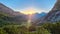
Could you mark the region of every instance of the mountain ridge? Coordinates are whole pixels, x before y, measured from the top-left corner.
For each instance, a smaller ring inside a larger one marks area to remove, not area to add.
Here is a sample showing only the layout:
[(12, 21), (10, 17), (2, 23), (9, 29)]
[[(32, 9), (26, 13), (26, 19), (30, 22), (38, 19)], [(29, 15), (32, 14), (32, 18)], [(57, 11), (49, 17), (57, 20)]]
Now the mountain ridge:
[(52, 22), (50, 23), (59, 22), (60, 20), (60, 0), (57, 0), (57, 1), (54, 6), (49, 13), (45, 16), (43, 20), (38, 23), (38, 24), (41, 23)]

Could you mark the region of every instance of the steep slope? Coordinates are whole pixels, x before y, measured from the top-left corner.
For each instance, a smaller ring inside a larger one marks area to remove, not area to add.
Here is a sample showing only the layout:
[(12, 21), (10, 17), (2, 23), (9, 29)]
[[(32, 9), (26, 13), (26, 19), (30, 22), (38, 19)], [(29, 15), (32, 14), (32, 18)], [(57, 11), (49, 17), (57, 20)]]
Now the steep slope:
[(54, 6), (51, 11), (50, 11), (46, 17), (47, 19), (46, 20), (50, 22), (55, 22), (60, 21), (60, 0), (57, 0), (56, 4)]
[[(13, 22), (9, 20), (12, 18), (10, 17), (6, 14), (0, 12), (0, 27), (6, 25), (13, 24)], [(14, 22), (14, 24), (15, 24), (15, 23)]]
[(0, 12), (7, 14), (10, 16), (14, 16), (23, 15), (23, 14), (17, 11), (15, 11), (1, 3), (0, 4)]
[[(26, 15), (23, 14), (19, 12), (16, 12), (10, 8), (4, 5), (2, 3), (0, 3), (0, 17), (3, 17), (3, 18), (0, 18), (1, 20), (5, 20), (3, 22), (6, 21), (5, 24), (6, 22), (13, 23), (13, 22), (17, 24), (21, 24), (23, 22), (27, 21), (27, 19), (26, 19)], [(7, 16), (4, 15), (5, 13)], [(2, 15), (3, 15), (3, 16)], [(1, 23), (1, 22), (0, 23)]]
[(47, 15), (41, 22), (43, 21), (46, 22), (56, 22), (60, 21), (60, 0), (57, 0), (57, 1), (52, 9)]
[(13, 13), (14, 11), (1, 3), (0, 4), (0, 12), (7, 13), (5, 14), (13, 15)]

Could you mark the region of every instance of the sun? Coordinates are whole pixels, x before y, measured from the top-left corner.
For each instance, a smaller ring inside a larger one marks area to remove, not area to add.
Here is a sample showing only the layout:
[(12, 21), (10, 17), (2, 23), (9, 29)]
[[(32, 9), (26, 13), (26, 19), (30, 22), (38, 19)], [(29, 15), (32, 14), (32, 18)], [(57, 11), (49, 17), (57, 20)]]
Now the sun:
[(26, 15), (31, 15), (36, 13), (34, 9), (29, 9), (21, 11), (21, 13), (25, 14)]

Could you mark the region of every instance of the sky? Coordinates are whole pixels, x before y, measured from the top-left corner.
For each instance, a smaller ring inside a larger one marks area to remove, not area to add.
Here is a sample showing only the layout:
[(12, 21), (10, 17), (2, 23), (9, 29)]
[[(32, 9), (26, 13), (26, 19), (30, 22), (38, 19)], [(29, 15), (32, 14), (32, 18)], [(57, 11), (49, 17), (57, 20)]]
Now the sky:
[(27, 7), (27, 9), (32, 8), (39, 10), (39, 11), (36, 12), (49, 12), (53, 7), (56, 2), (56, 0), (0, 0), (0, 3), (2, 3), (8, 7), (9, 7), (14, 10), (16, 11), (25, 10)]

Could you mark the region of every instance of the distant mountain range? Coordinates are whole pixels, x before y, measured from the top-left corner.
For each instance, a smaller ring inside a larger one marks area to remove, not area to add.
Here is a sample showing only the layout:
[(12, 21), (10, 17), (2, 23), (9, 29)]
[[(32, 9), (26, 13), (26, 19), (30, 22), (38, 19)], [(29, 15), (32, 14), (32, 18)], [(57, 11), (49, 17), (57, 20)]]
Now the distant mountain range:
[[(51, 23), (60, 21), (60, 0), (57, 0), (57, 1), (52, 9), (48, 14), (43, 12), (39, 14), (40, 13), (37, 13), (33, 14), (31, 20), (33, 24), (45, 23), (46, 22), (51, 22)], [(27, 22), (28, 18), (28, 15), (23, 14), (17, 11), (15, 11), (10, 8), (6, 6), (1, 3), (0, 4), (0, 13), (5, 14), (9, 15), (8, 16), (8, 18), (6, 17), (8, 19), (4, 19), (11, 22), (15, 22), (19, 24), (19, 23), (26, 22)]]
[[(28, 15), (22, 14), (22, 13), (15, 11), (10, 8), (2, 4), (2, 3), (0, 3), (0, 13), (5, 14), (9, 16), (6, 16), (6, 19), (5, 19), (6, 21), (9, 21), (9, 22), (15, 22), (19, 24), (20, 23), (21, 24), (22, 22), (27, 22), (28, 19)], [(41, 19), (43, 17), (47, 14), (43, 12), (40, 15), (39, 13), (36, 13), (32, 15), (32, 19), (31, 20), (34, 24), (37, 20)], [(7, 17), (9, 17), (7, 18)], [(4, 19), (3, 20), (4, 20)]]
[(46, 16), (47, 13), (41, 12), (43, 13), (36, 13), (32, 15), (32, 20), (31, 18), (32, 22), (35, 22), (39, 20), (45, 16)]
[[(37, 13), (33, 14), (31, 20), (33, 24), (38, 24), (47, 22), (51, 22), (51, 23), (60, 21), (60, 0), (57, 0), (57, 1), (52, 9), (48, 14), (43, 12), (39, 14), (40, 13)], [(1, 3), (0, 4), (0, 13), (4, 14), (9, 15), (5, 17), (4, 15), (4, 19), (2, 19), (10, 22), (17, 22), (15, 23), (20, 24), (24, 22), (27, 22), (28, 18), (28, 15), (23, 14), (17, 11), (15, 11), (10, 8), (6, 6)], [(0, 14), (0, 15), (1, 15), (2, 14)]]

